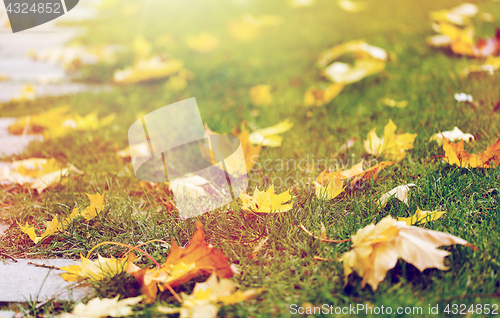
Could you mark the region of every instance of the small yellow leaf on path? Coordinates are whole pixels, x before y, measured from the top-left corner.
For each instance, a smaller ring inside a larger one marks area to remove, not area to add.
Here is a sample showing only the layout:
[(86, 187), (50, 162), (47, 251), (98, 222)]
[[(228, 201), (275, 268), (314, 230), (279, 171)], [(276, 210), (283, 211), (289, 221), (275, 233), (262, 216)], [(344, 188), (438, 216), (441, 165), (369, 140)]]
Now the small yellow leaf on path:
[(61, 277), (66, 281), (81, 281), (87, 278), (98, 281), (108, 277), (113, 277), (125, 271), (125, 266), (127, 263), (127, 258), (117, 259), (113, 257), (107, 258), (98, 255), (98, 259), (93, 261), (88, 259), (81, 255), (81, 262), (77, 265), (70, 265), (67, 267), (63, 267), (60, 269), (66, 271), (66, 273), (60, 273)]
[(35, 100), (36, 96), (37, 96), (36, 91), (36, 90), (33, 84), (26, 84), (21, 87), (21, 92), (12, 98), (12, 101), (17, 102), (31, 101)]

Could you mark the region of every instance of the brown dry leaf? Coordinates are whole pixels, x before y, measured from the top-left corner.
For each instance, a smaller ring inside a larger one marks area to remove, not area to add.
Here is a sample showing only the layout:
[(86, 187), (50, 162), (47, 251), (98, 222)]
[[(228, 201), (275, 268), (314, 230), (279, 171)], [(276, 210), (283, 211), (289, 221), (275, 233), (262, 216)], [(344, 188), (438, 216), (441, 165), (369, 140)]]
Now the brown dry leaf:
[(158, 268), (140, 268), (133, 264), (133, 258), (129, 257), (129, 261), (127, 265), (126, 271), (130, 274), (135, 277), (141, 286), (142, 293), (146, 296), (146, 302), (150, 303), (155, 301), (158, 287), (162, 292), (169, 287), (173, 288), (201, 274), (213, 273), (222, 278), (229, 278), (233, 276), (233, 272), (229, 264), (228, 257), (223, 254), (205, 241), (204, 232), (201, 223), (197, 223), (197, 229), (191, 239), (189, 245), (183, 248), (179, 247), (173, 238), (170, 251), (165, 262)]
[(449, 234), (407, 225), (394, 219), (389, 215), (375, 225), (371, 224), (359, 230), (352, 237), (352, 249), (341, 257), (347, 284), (347, 277), (354, 271), (363, 278), (362, 287), (367, 283), (375, 290), (384, 279), (388, 270), (392, 269), (400, 258), (413, 265), (421, 271), (429, 268), (448, 269), (444, 264), (444, 259), (450, 252), (437, 249), (438, 247), (456, 244), (471, 246), (467, 241)]
[(474, 154), (468, 154), (464, 148), (464, 140), (462, 140), (458, 143), (451, 143), (443, 136), (443, 149), (445, 152), (445, 156), (444, 160), (451, 165), (456, 165), (462, 168), (497, 168), (500, 164), (500, 139), (495, 143), (489, 146), (486, 151), (478, 155)]

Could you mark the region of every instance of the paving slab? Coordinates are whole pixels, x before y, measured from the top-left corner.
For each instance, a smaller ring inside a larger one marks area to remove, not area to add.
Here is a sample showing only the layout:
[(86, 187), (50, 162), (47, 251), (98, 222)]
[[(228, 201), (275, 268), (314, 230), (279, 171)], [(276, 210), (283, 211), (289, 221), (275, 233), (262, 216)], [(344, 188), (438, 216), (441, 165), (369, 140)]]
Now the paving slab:
[(9, 226), (2, 224), (0, 224), (0, 237), (9, 227)]
[(0, 302), (25, 302), (31, 299), (40, 302), (50, 299), (54, 297), (60, 300), (76, 301), (81, 299), (93, 290), (89, 287), (79, 287), (73, 288), (75, 284), (71, 282), (64, 281), (59, 274), (65, 272), (60, 270), (41, 267), (29, 264), (30, 263), (49, 266), (62, 267), (77, 264), (76, 261), (67, 259), (18, 259), (18, 263), (8, 259), (4, 262), (0, 262)]
[(13, 318), (17, 315), (16, 314), (14, 311), (0, 311), (0, 318)]

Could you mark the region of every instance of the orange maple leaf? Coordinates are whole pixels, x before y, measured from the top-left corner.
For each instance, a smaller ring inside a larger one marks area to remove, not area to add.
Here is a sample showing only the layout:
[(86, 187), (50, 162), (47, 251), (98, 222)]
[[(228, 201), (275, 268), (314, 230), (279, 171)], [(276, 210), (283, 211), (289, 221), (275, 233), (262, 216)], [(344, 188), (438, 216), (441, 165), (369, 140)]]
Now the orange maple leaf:
[(463, 140), (458, 143), (450, 143), (443, 135), (443, 149), (445, 152), (445, 156), (444, 160), (448, 163), (457, 165), (462, 168), (466, 167), (475, 168), (479, 167), (482, 168), (494, 168), (500, 165), (500, 139), (495, 143), (489, 146), (486, 151), (478, 155), (474, 154), (470, 154), (465, 151), (464, 146), (464, 142)]
[(189, 245), (183, 248), (178, 246), (174, 239), (171, 248), (166, 260), (159, 268), (140, 268), (133, 263), (135, 257), (130, 257), (127, 266), (126, 271), (130, 274), (135, 277), (141, 286), (141, 291), (146, 297), (146, 302), (150, 303), (155, 301), (158, 287), (161, 291), (178, 286), (201, 274), (209, 274), (215, 272), (216, 275), (222, 278), (228, 278), (232, 277), (234, 273), (229, 264), (228, 257), (211, 245), (206, 243), (203, 229), (201, 223), (197, 223), (197, 229), (191, 239)]

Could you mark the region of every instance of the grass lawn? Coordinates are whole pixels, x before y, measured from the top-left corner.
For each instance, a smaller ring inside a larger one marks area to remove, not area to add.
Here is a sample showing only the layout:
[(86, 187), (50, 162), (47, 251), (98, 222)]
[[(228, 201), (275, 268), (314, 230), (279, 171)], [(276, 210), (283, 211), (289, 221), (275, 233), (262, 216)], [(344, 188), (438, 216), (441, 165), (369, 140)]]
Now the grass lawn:
[[(441, 312), (447, 304), (500, 304), (500, 169), (468, 169), (450, 165), (433, 156), (445, 155), (442, 148), (428, 139), (435, 133), (459, 128), (474, 135), (477, 141), (466, 145), (468, 153), (480, 153), (500, 138), (500, 112), (492, 109), (500, 99), (499, 74), (475, 74), (462, 78), (458, 73), (475, 60), (426, 46), (426, 37), (434, 34), (429, 18), (429, 11), (450, 8), (460, 3), (448, 0), (402, 2), (393, 0), (368, 1), (369, 10), (356, 13), (342, 11), (335, 1), (318, 0), (311, 7), (293, 8), (285, 1), (218, 0), (144, 1), (121, 0), (119, 5), (99, 11), (97, 19), (80, 23), (87, 28), (87, 34), (75, 40), (87, 46), (113, 44), (125, 46), (116, 63), (85, 66), (76, 73), (76, 80), (87, 83), (110, 84), (114, 70), (132, 64), (131, 44), (139, 35), (152, 43), (152, 54), (168, 53), (181, 60), (194, 77), (181, 93), (166, 89), (165, 80), (135, 85), (111, 85), (109, 90), (62, 97), (39, 98), (32, 102), (7, 103), (0, 109), (2, 117), (23, 116), (66, 105), (82, 116), (96, 110), (100, 116), (117, 113), (114, 123), (96, 131), (68, 133), (64, 136), (30, 144), (24, 153), (3, 160), (53, 157), (61, 163), (71, 163), (85, 173), (65, 178), (65, 183), (47, 189), (41, 194), (18, 186), (4, 187), (1, 193), (0, 224), (32, 221), (41, 224), (55, 216), (68, 217), (75, 204), (86, 205), (86, 193), (104, 193), (107, 200), (104, 211), (92, 222), (74, 221), (66, 231), (36, 245), (14, 225), (1, 238), (0, 252), (19, 258), (78, 258), (100, 242), (113, 241), (136, 246), (151, 239), (176, 240), (181, 247), (189, 241), (199, 221), (203, 224), (207, 241), (219, 249), (242, 270), (231, 279), (242, 289), (264, 288), (256, 298), (219, 309), (220, 317), (289, 317), (292, 304), (345, 306), (361, 304), (376, 307), (422, 307), (424, 316), (429, 315), (428, 308), (439, 304)], [(215, 132), (230, 133), (245, 120), (262, 129), (289, 118), (295, 125), (285, 134), (282, 147), (262, 149), (258, 162), (250, 173), (248, 191), (265, 190), (273, 183), (277, 193), (292, 189), (294, 208), (284, 213), (258, 214), (241, 211), (241, 203), (185, 220), (162, 203), (173, 198), (167, 184), (149, 184), (138, 180), (131, 171), (130, 161), (117, 157), (117, 151), (128, 146), (128, 129), (138, 116), (189, 97), (196, 97), (203, 121)], [(418, 226), (455, 235), (476, 246), (478, 250), (459, 245), (444, 248), (452, 253), (444, 260), (449, 270), (428, 269), (422, 272), (400, 259), (374, 292), (370, 286), (361, 289), (361, 278), (354, 272), (346, 281), (342, 264), (336, 260), (350, 249), (351, 242), (331, 243), (316, 240), (299, 229), (301, 224), (318, 236), (323, 222), (328, 239), (347, 240), (360, 229), (387, 216), (405, 217), (413, 214), (418, 207), (425, 211), (441, 210), (447, 212), (441, 219)], [(320, 200), (304, 182), (314, 180), (325, 167), (322, 160), (336, 159), (349, 168), (362, 159), (368, 161), (375, 158), (366, 153), (363, 144), (368, 132), (376, 127), (379, 137), (390, 118), (398, 127), (397, 131), (418, 134), (405, 159), (381, 171), (376, 179), (328, 201)], [(334, 100), (321, 107), (303, 107), (304, 92), (322, 79), (315, 63), (320, 53), (335, 44), (361, 38), (391, 53), (384, 72), (347, 86)], [(261, 29), (254, 40), (240, 43), (229, 35), (227, 24), (246, 15), (279, 15), (283, 23)], [(126, 273), (94, 284), (98, 297), (131, 297), (139, 294), (135, 280)], [(221, 43), (214, 51), (204, 54), (186, 47), (185, 38), (205, 31), (215, 34)], [(414, 182), (408, 206), (393, 198), (384, 209), (377, 206), (377, 199), (393, 187)], [(250, 88), (260, 84), (271, 85), (274, 102), (269, 106), (253, 106), (249, 94)], [(73, 307), (71, 303), (50, 302), (41, 308), (30, 307), (30, 314), (51, 316)], [(141, 247), (158, 262), (164, 262), (170, 247), (156, 242)], [(479, 9), (500, 19), (500, 6), (495, 1), (477, 1)], [(154, 304), (136, 306), (136, 317), (159, 317)], [(96, 249), (102, 255), (119, 257), (124, 247), (109, 245)], [(498, 22), (477, 25), (478, 36), (493, 34)], [(409, 101), (405, 108), (388, 107), (381, 102), (385, 98)], [(456, 102), (454, 93), (472, 94), (476, 104)], [(191, 292), (196, 281), (201, 282), (207, 277), (200, 277), (177, 288), (176, 292)], [(179, 304), (167, 290), (160, 294), (157, 302)], [(259, 240), (270, 237), (253, 259), (249, 257)], [(339, 148), (353, 137), (357, 137), (353, 147), (344, 151)], [(279, 165), (306, 159), (307, 166)], [(143, 257), (139, 263), (143, 266), (153, 264)]]

